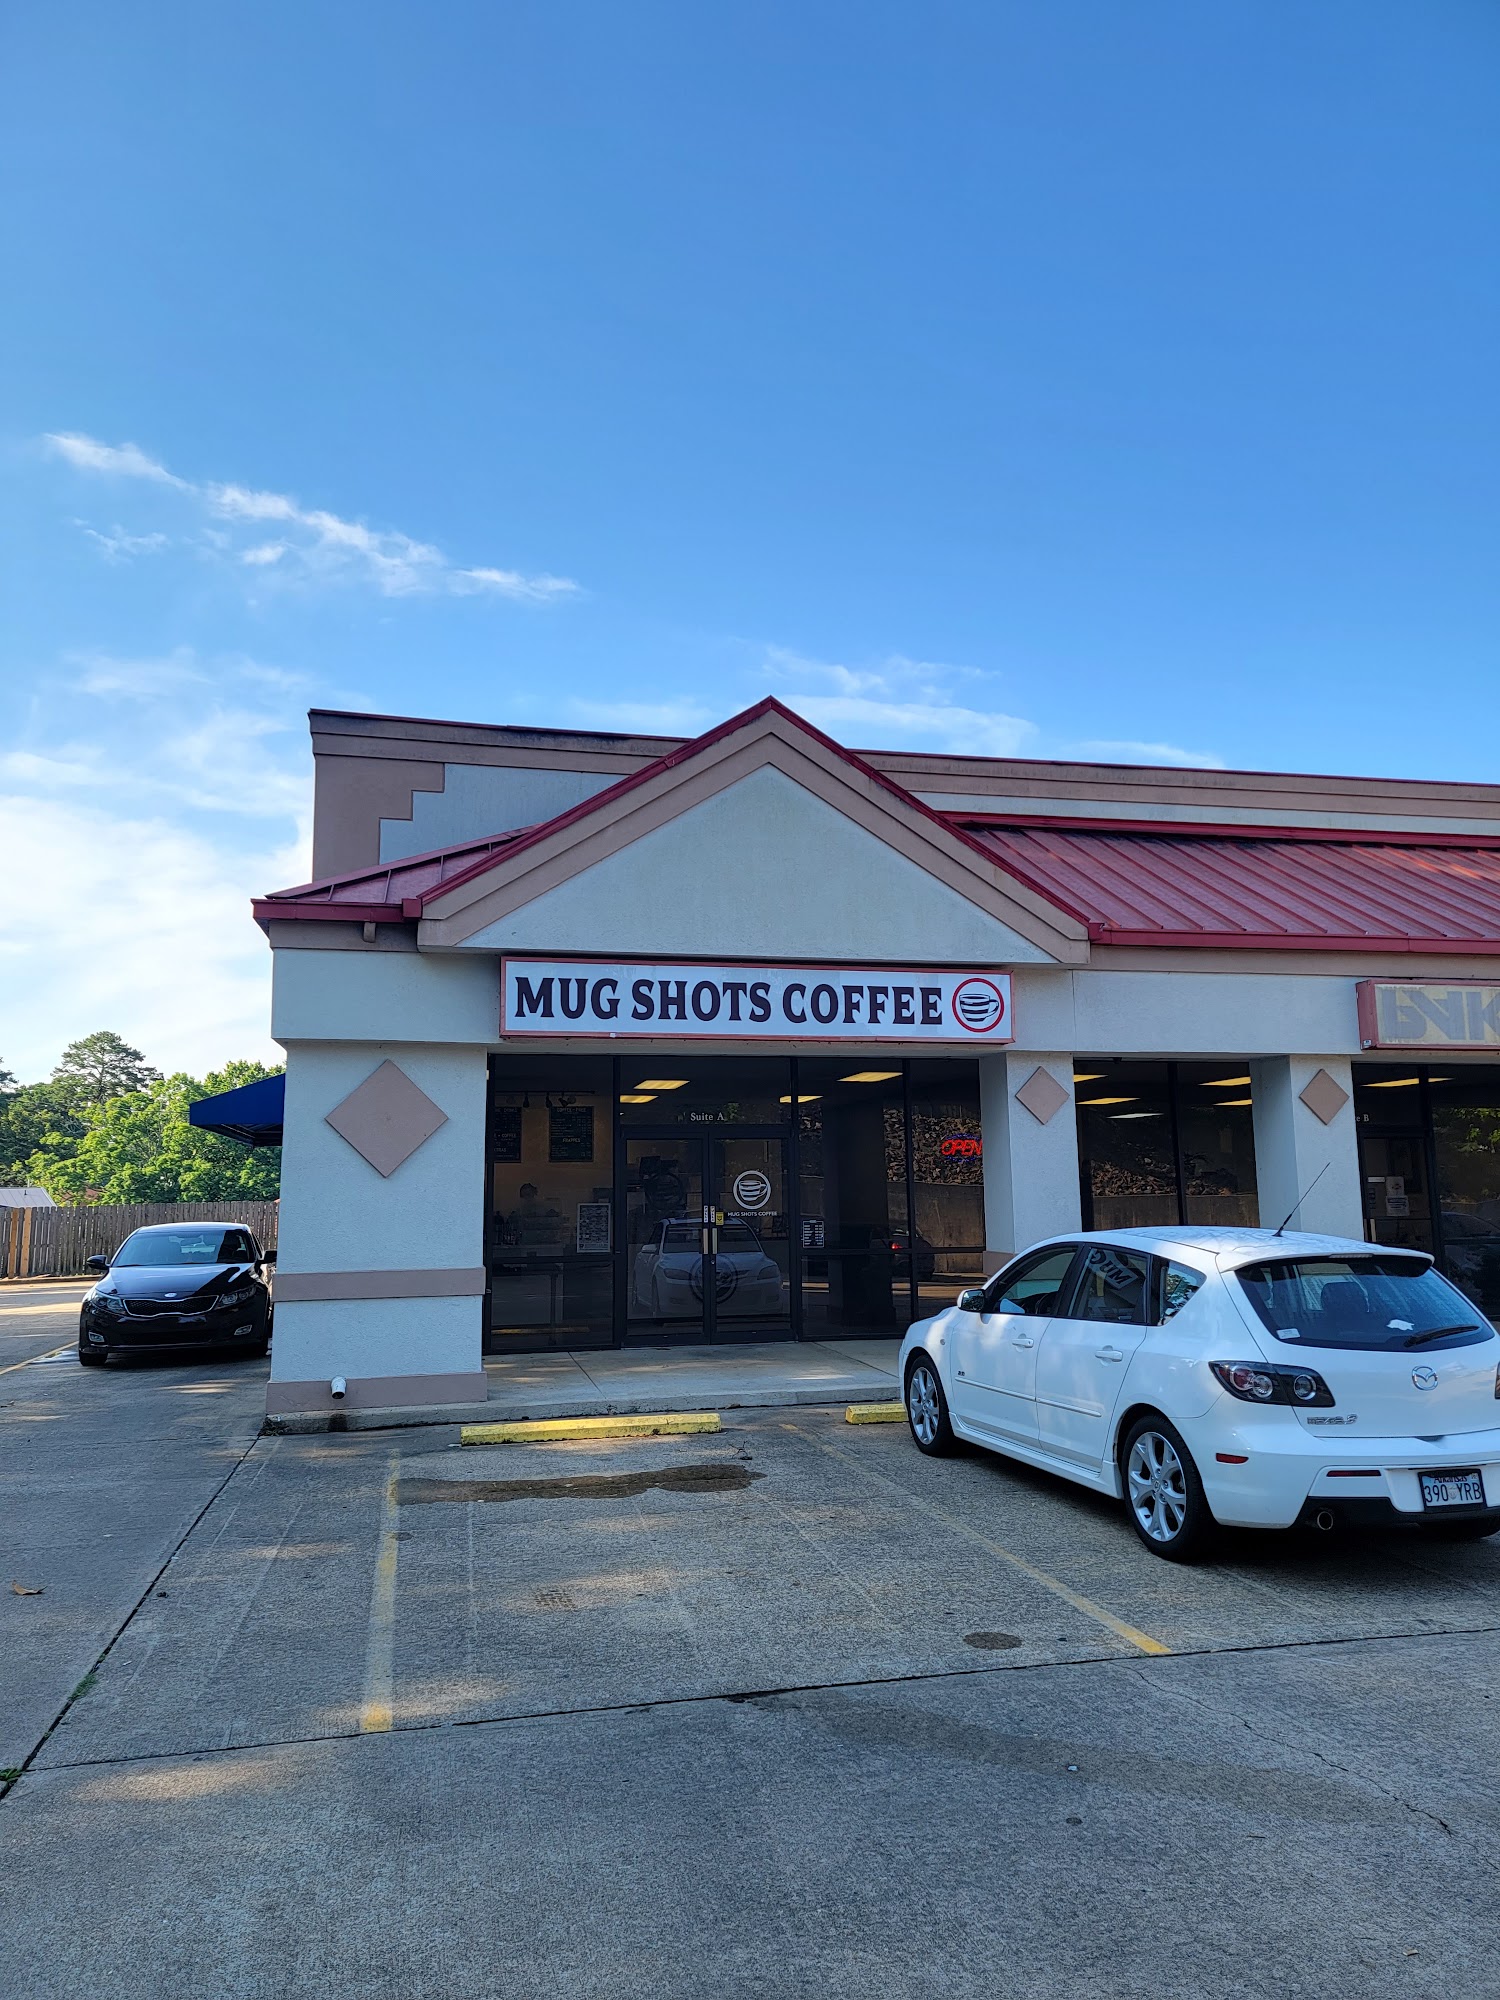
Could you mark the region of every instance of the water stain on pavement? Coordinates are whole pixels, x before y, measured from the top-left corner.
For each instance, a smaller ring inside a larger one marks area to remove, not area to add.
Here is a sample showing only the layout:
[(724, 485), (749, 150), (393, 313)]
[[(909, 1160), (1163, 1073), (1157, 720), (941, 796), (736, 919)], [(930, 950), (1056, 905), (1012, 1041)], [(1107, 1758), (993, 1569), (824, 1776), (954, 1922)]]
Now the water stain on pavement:
[(487, 1480), (405, 1479), (397, 1485), (397, 1502), (402, 1505), (438, 1502), (505, 1502), (524, 1499), (618, 1499), (638, 1496), (652, 1490), (695, 1494), (738, 1491), (766, 1475), (739, 1464), (715, 1461), (627, 1473), (580, 1475), (535, 1479)]

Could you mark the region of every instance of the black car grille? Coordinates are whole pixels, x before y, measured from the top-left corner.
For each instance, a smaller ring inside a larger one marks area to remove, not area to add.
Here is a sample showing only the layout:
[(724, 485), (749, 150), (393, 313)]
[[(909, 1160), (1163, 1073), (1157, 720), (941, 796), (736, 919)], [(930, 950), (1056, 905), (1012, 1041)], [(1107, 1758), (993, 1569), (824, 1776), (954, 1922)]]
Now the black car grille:
[(140, 1299), (127, 1300), (127, 1312), (134, 1317), (152, 1317), (156, 1316), (179, 1317), (185, 1314), (202, 1313), (210, 1309), (213, 1303), (212, 1299), (173, 1301), (163, 1301)]

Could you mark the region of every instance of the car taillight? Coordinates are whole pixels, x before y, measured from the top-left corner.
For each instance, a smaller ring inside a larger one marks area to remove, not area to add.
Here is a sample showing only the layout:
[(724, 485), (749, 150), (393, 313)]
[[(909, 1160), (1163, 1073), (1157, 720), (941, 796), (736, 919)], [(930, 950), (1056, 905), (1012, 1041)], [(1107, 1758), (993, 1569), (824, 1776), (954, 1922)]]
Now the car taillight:
[[(1311, 1369), (1270, 1363), (1241, 1361), (1219, 1362), (1210, 1362), (1211, 1370), (1224, 1389), (1239, 1400), (1250, 1403), (1278, 1403), (1304, 1407), (1333, 1407), (1335, 1399), (1323, 1378)], [(1497, 1396), (1500, 1396), (1500, 1370), (1497, 1370)]]

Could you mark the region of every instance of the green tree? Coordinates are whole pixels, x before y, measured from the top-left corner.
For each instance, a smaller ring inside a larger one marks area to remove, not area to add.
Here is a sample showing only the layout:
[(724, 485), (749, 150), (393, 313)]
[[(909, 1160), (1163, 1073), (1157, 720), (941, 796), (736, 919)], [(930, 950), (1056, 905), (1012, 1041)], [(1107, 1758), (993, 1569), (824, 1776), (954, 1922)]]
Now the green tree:
[(19, 1087), (0, 1097), (0, 1185), (22, 1185), (38, 1176), (28, 1168), (33, 1156), (43, 1154), (60, 1156), (81, 1140), (90, 1126), (87, 1108), (78, 1106), (72, 1086), (47, 1082)]
[(162, 1081), (160, 1073), (144, 1061), (140, 1053), (112, 1031), (98, 1030), (65, 1047), (51, 1079), (72, 1091), (78, 1103), (97, 1106), (123, 1094), (143, 1091)]
[(280, 1073), (257, 1062), (242, 1060), (199, 1081), (182, 1074), (159, 1080), (146, 1089), (115, 1095), (92, 1112), (80, 1137), (54, 1134), (25, 1161), (26, 1168), (60, 1203), (273, 1200), (279, 1191), (280, 1148), (250, 1148), (187, 1123), (187, 1105), (205, 1096)]

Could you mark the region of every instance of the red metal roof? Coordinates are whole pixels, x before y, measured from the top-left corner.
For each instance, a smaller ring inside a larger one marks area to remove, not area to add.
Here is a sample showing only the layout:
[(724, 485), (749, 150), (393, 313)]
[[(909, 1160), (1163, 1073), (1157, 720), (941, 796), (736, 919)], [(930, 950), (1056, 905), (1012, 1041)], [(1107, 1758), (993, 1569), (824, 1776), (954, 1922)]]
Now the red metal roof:
[(1363, 836), (1335, 829), (1199, 828), (1150, 833), (1019, 821), (988, 823), (968, 818), (968, 832), (1011, 874), (1086, 924), (1092, 941), (1121, 945), (1222, 947), (1246, 949), (1369, 949), (1500, 954), (1500, 842), (1448, 835)]
[(396, 922), (421, 916), (421, 899), (447, 887), (455, 879), (519, 842), (532, 829), (524, 828), (281, 891), (253, 900), (252, 907), (256, 920), (263, 923), (272, 919), (318, 919), (350, 921)]

